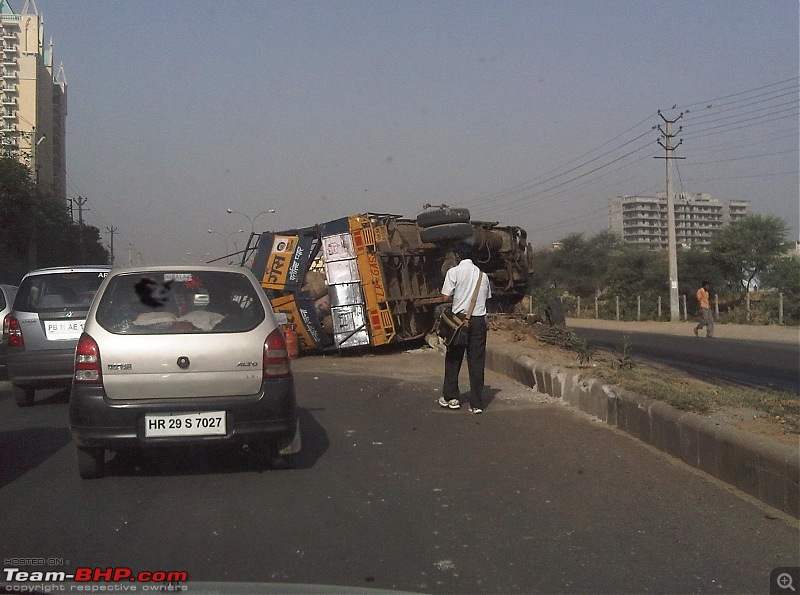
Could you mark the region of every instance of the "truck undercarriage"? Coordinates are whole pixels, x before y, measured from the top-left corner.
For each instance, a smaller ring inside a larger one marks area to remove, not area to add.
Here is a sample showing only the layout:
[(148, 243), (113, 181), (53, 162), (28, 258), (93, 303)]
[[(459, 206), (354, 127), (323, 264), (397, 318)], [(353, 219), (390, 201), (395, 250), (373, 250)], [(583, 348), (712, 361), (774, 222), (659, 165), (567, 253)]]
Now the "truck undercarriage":
[(431, 331), (436, 319), (436, 307), (443, 303), (441, 289), (447, 270), (458, 262), (453, 252), (454, 245), (460, 242), (472, 245), (471, 260), (489, 276), (493, 296), (486, 305), (491, 312), (511, 311), (527, 292), (531, 250), (524, 229), (492, 222), (471, 221), (467, 210), (442, 206), (422, 213), (414, 220), (391, 214), (363, 213), (308, 227), (252, 235), (242, 256), (242, 265), (250, 268), (261, 282), (276, 312), (283, 312), (298, 333), (301, 350), (333, 350), (361, 346), (376, 346), (419, 339)]

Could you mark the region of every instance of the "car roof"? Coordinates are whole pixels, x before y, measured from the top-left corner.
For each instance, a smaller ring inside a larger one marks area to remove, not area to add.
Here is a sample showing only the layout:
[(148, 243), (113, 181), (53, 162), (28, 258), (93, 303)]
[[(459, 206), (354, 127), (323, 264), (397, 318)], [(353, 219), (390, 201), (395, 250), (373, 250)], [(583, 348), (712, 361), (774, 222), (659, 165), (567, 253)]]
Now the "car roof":
[(24, 276), (28, 276), (64, 272), (103, 272), (111, 270), (110, 265), (75, 265), (71, 266), (51, 267), (37, 269), (29, 272)]
[(218, 272), (235, 272), (239, 273), (252, 274), (250, 270), (244, 267), (233, 265), (192, 264), (191, 264), (168, 264), (146, 265), (126, 266), (116, 267), (111, 270), (112, 274), (136, 273), (167, 272), (195, 271)]

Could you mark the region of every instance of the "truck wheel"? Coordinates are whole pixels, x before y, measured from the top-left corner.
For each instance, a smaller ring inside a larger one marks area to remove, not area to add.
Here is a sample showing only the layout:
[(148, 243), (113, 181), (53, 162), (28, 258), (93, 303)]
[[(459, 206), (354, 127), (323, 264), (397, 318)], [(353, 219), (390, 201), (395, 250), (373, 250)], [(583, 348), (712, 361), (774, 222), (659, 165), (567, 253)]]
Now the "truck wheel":
[(32, 387), (15, 387), (14, 391), (16, 404), (20, 407), (27, 407), (33, 405), (35, 398), (35, 389)]
[(79, 474), (82, 479), (93, 479), (102, 477), (104, 471), (105, 457), (105, 449), (101, 448), (89, 448), (77, 446), (77, 458)]
[(426, 228), (439, 225), (454, 223), (467, 223), (470, 219), (470, 213), (468, 209), (464, 208), (446, 208), (426, 211), (418, 215), (416, 220), (419, 227)]
[(466, 239), (472, 237), (473, 233), (473, 227), (468, 223), (450, 223), (448, 224), (437, 225), (425, 228), (420, 231), (420, 238), (422, 242), (429, 243), (433, 243)]

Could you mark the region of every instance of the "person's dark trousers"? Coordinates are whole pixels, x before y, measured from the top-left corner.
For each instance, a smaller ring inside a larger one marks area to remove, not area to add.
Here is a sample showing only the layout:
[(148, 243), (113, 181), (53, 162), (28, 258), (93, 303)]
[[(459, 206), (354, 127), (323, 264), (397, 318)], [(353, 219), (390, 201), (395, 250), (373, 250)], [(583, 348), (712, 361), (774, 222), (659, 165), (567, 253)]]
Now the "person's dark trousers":
[(458, 378), (465, 352), (466, 352), (470, 383), (470, 407), (483, 409), (483, 398), (485, 358), (486, 351), (487, 329), (485, 316), (475, 316), (470, 319), (469, 326), (469, 339), (467, 345), (457, 346), (448, 346), (445, 361), (445, 372), (443, 388), (443, 395), (446, 400), (459, 399), (460, 395), (458, 384)]

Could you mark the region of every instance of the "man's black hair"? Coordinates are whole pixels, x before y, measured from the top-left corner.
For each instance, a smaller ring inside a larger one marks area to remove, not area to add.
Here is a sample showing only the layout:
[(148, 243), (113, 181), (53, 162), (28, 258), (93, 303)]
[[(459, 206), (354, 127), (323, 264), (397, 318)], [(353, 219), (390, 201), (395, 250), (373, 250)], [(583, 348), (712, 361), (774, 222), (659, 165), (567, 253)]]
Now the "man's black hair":
[(464, 259), (469, 258), (472, 253), (473, 247), (468, 244), (463, 242), (459, 242), (454, 248), (454, 252), (458, 257), (460, 259)]
[(709, 281), (704, 280), (703, 282), (702, 280), (701, 286), (710, 285)]

